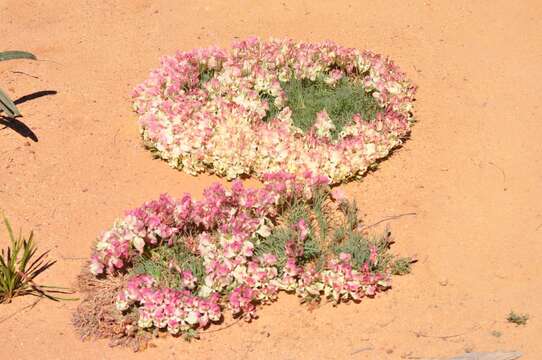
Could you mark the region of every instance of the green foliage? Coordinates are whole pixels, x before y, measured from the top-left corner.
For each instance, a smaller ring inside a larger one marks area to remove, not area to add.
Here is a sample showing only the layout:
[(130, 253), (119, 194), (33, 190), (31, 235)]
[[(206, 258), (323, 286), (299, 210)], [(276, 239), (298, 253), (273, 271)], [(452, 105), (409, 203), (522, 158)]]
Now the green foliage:
[(352, 254), (352, 264), (357, 268), (361, 268), (365, 263), (370, 264), (371, 248), (375, 247), (377, 255), (377, 260), (375, 265), (370, 266), (370, 270), (383, 272), (390, 268), (393, 274), (393, 268), (395, 264), (393, 257), (388, 252), (391, 242), (389, 236), (389, 231), (386, 230), (382, 235), (378, 236), (369, 237), (362, 233), (358, 227), (359, 223), (358, 216), (358, 209), (355, 201), (351, 202), (345, 201), (341, 203), (340, 209), (343, 213), (345, 218), (345, 222), (334, 230), (332, 252), (337, 255), (342, 252)]
[(371, 271), (384, 272), (388, 271), (395, 275), (403, 275), (410, 272), (413, 260), (407, 257), (397, 258), (389, 253), (391, 242), (389, 231), (379, 236), (371, 237), (365, 236), (359, 227), (357, 206), (355, 202), (344, 201), (339, 204), (338, 211), (342, 212), (344, 221), (339, 224), (332, 222), (333, 214), (328, 214), (330, 210), (326, 208), (326, 201), (329, 201), (329, 191), (321, 189), (314, 193), (310, 201), (299, 199), (287, 204), (283, 210), (282, 220), (278, 226), (274, 227), (269, 237), (253, 239), (255, 246), (255, 255), (260, 256), (266, 253), (273, 253), (277, 258), (278, 268), (282, 269), (287, 259), (285, 252), (285, 246), (288, 241), (298, 237), (296, 225), (302, 218), (309, 226), (308, 235), (303, 244), (303, 257), (298, 259), (298, 264), (314, 263), (319, 270), (330, 256), (337, 256), (342, 252), (351, 254), (353, 267), (360, 269), (365, 263), (370, 264), (371, 248), (375, 248), (377, 255), (377, 263), (369, 266)]
[[(181, 278), (177, 268), (183, 270), (190, 270), (194, 276), (198, 279), (198, 283), (203, 283), (203, 279), (205, 275), (205, 271), (202, 258), (193, 253), (186, 247), (182, 241), (177, 241), (171, 246), (160, 246), (149, 250), (134, 260), (133, 266), (130, 271), (132, 275), (144, 274), (148, 274), (152, 276), (159, 282), (161, 286), (172, 288), (181, 288)], [(176, 268), (171, 266), (175, 264)]]
[(282, 269), (287, 259), (285, 252), (285, 245), (288, 240), (294, 238), (295, 232), (289, 227), (285, 226), (281, 226), (273, 229), (273, 230), (269, 236), (265, 238), (261, 238), (254, 240), (255, 246), (254, 252), (256, 256), (261, 256), (264, 254), (269, 253), (274, 254), (277, 258), (277, 268)]
[(292, 225), (298, 222), (303, 219), (303, 220), (308, 221), (310, 216), (310, 211), (311, 209), (308, 203), (307, 203), (302, 199), (295, 197), (290, 202), (285, 205), (283, 212), (283, 216), (288, 224)]
[(42, 253), (37, 256), (37, 248), (34, 241), (33, 232), (30, 233), (28, 239), (24, 238), (20, 232), (16, 238), (8, 220), (4, 218), (4, 222), (10, 239), (10, 245), (6, 249), (2, 249), (0, 256), (0, 303), (10, 302), (15, 296), (29, 295), (42, 296), (57, 301), (62, 299), (54, 294), (65, 294), (72, 293), (65, 288), (52, 286), (38, 285), (34, 282), (35, 278), (53, 265), (55, 261), (47, 260), (48, 251)]
[(3, 61), (15, 59), (26, 59), (37, 60), (37, 58), (31, 53), (23, 51), (7, 51), (3, 52), (0, 52), (0, 61)]
[[(293, 78), (289, 81), (281, 83), (282, 89), (286, 92), (287, 104), (292, 111), (293, 124), (304, 132), (310, 129), (314, 123), (317, 113), (325, 109), (334, 123), (336, 129), (332, 131), (332, 137), (336, 138), (343, 128), (351, 123), (353, 115), (360, 114), (364, 120), (373, 120), (381, 109), (377, 102), (370, 93), (366, 91), (362, 84), (343, 77), (335, 86), (330, 86), (321, 79), (314, 81)], [(274, 98), (265, 94), (261, 95), (268, 100), (270, 109), (265, 119), (272, 119), (280, 110), (274, 104)]]
[(413, 259), (409, 257), (399, 257), (401, 258), (394, 259), (391, 264), (391, 271), (392, 275), (405, 275), (410, 273), (411, 272), (411, 268), (413, 261)]
[(185, 341), (190, 342), (193, 340), (199, 340), (200, 338), (199, 332), (196, 329), (190, 328), (182, 334)]
[(503, 335), (502, 334), (500, 331), (494, 330), (492, 332), (491, 330), (491, 335), (495, 337), (499, 338)]
[[(293, 223), (288, 222), (287, 225), (278, 227), (273, 230), (269, 237), (255, 240), (255, 255), (260, 256), (266, 253), (273, 253), (277, 258), (277, 267), (281, 272), (287, 259), (285, 252), (285, 246), (287, 241), (296, 237), (296, 232), (293, 228)], [(303, 245), (303, 256), (298, 263), (303, 264), (318, 258), (321, 254), (321, 250), (311, 233), (308, 236)]]
[(511, 311), (508, 316), (507, 319), (508, 322), (513, 323), (519, 326), (520, 325), (526, 325), (529, 318), (529, 315), (527, 314), (520, 314), (516, 313), (513, 311)]
[(21, 115), (18, 109), (11, 99), (0, 89), (0, 113), (4, 112), (8, 117), (16, 117)]
[(370, 241), (359, 233), (355, 232), (345, 231), (344, 227), (340, 229), (346, 232), (346, 237), (342, 241), (337, 243), (332, 249), (334, 254), (339, 254), (343, 252), (352, 254), (352, 263), (354, 267), (359, 268), (369, 261), (370, 253), (370, 246), (372, 245)]
[[(0, 89), (0, 113), (3, 112), (9, 117), (16, 117), (21, 115), (19, 111), (13, 101)], [(15, 59), (27, 59), (36, 60), (36, 57), (32, 54), (27, 52), (21, 51), (6, 51), (4, 52), (0, 52), (0, 61), (3, 61)]]
[(329, 227), (328, 220), (324, 211), (324, 204), (325, 200), (329, 197), (329, 193), (321, 189), (317, 189), (313, 195), (312, 202), (312, 211), (314, 215), (318, 224), (320, 242), (323, 243), (327, 237)]
[[(255, 255), (260, 256), (266, 253), (273, 253), (277, 258), (277, 266), (280, 272), (286, 262), (287, 258), (285, 251), (286, 241), (297, 238), (297, 230), (295, 230), (295, 226), (302, 218), (307, 224), (310, 223), (311, 205), (300, 199), (294, 199), (292, 203), (287, 204), (283, 216), (285, 223), (274, 228), (269, 236), (265, 238), (254, 239), (255, 247)], [(299, 262), (301, 264), (309, 262), (321, 256), (321, 249), (315, 238), (314, 229), (311, 227), (308, 235), (303, 244), (303, 255)]]
[(358, 217), (358, 209), (357, 205), (355, 201), (351, 201), (353, 202), (342, 202), (341, 205), (341, 209), (344, 214), (345, 214), (347, 222), (347, 225), (346, 229), (347, 231), (351, 231), (355, 230), (358, 226), (359, 222)]
[(206, 68), (200, 68), (199, 85), (201, 86), (215, 76), (215, 72), (214, 70), (210, 70)]

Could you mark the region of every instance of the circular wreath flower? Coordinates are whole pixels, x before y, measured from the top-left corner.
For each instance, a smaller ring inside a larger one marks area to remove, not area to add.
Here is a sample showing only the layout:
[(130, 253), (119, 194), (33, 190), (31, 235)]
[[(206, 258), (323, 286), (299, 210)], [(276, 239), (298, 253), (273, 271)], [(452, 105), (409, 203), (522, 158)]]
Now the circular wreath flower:
[(231, 51), (215, 48), (197, 49), (162, 58), (160, 67), (152, 72), (149, 79), (134, 90), (134, 108), (140, 116), (141, 133), (146, 145), (171, 166), (194, 175), (205, 171), (232, 179), (244, 174), (261, 178), (263, 174), (282, 170), (297, 174), (309, 171), (328, 176), (333, 184), (360, 176), (377, 160), (384, 157), (407, 136), (413, 122), (412, 111), (415, 88), (391, 60), (371, 52), (342, 47), (332, 42), (312, 43), (296, 42), (290, 39), (264, 41), (254, 37), (233, 44)]

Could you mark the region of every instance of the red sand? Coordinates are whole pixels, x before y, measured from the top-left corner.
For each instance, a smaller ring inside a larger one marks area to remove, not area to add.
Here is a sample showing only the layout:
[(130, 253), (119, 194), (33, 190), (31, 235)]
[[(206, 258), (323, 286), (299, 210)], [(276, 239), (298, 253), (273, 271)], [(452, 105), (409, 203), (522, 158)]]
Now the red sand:
[[(419, 261), (411, 275), (396, 279), (392, 291), (357, 305), (323, 306), (311, 312), (292, 296), (282, 296), (278, 303), (260, 310), (260, 319), (250, 324), (240, 323), (191, 343), (172, 338), (156, 341), (157, 346), (137, 355), (123, 348), (110, 349), (105, 341), (81, 343), (69, 321), (77, 303), (43, 301), (0, 323), (0, 359), (122, 359), (137, 358), (374, 359), (424, 358), (455, 355), (466, 351), (520, 350), (526, 359), (542, 358), (542, 282), (539, 277), (542, 251), (542, 181), (540, 108), (542, 48), (540, 39), (542, 5), (535, 1), (441, 1), (349, 2), (272, 1), (184, 2), (131, 0), (95, 2), (77, 1), (46, 2), (5, 0), (0, 3), (2, 49), (29, 50), (48, 62), (14, 61), (0, 63), (0, 83), (14, 98), (49, 89), (59, 93), (21, 103), (22, 120), (40, 139), (36, 143), (0, 125), (0, 205), (17, 228), (35, 229), (41, 249), (51, 249), (58, 263), (41, 277), (41, 282), (72, 286), (95, 237), (125, 210), (166, 191), (178, 196), (186, 191), (196, 194), (217, 178), (209, 176), (192, 177), (173, 170), (141, 148), (135, 114), (130, 109), (129, 93), (158, 63), (159, 56), (183, 49), (215, 44), (227, 47), (233, 38), (253, 35), (287, 37), (310, 41), (330, 39), (347, 46), (371, 49), (391, 56), (419, 86), (415, 125), (411, 139), (362, 181), (345, 186), (346, 191), (358, 199), (369, 223), (385, 216), (414, 211), (417, 217), (404, 217), (391, 223), (397, 243), (392, 250), (405, 255), (417, 254)], [(21, 298), (0, 307), (0, 320), (32, 302), (34, 298)], [(524, 328), (508, 324), (505, 319), (511, 309), (531, 315)], [(6, 245), (5, 229), (1, 229), (1, 247)]]

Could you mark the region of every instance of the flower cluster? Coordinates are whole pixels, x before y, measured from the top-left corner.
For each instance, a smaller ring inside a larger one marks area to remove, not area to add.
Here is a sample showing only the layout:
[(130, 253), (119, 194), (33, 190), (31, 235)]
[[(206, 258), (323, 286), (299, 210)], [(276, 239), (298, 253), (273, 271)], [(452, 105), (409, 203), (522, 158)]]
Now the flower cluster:
[(329, 182), (327, 178), (306, 173), (301, 178), (285, 172), (264, 175), (264, 187), (259, 189), (245, 188), (241, 181), (235, 181), (230, 191), (217, 183), (206, 189), (202, 200), (193, 200), (188, 193), (177, 201), (164, 193), (158, 200), (147, 202), (142, 206), (128, 212), (124, 218), (116, 221), (112, 228), (104, 233), (97, 242), (95, 251), (91, 258), (90, 272), (96, 275), (107, 273), (112, 274), (128, 265), (135, 255), (143, 253), (145, 248), (163, 244), (171, 245), (181, 234), (194, 229), (206, 229), (200, 236), (210, 236), (216, 232), (233, 237), (231, 250), (246, 242), (256, 232), (265, 235), (269, 230), (266, 219), (274, 217), (280, 205), (295, 196), (310, 198), (312, 189), (317, 186), (325, 185)]
[(142, 328), (166, 328), (170, 333), (175, 334), (196, 327), (205, 327), (211, 322), (216, 322), (221, 319), (222, 313), (219, 303), (220, 298), (217, 293), (204, 299), (193, 295), (189, 289), (178, 290), (167, 288), (159, 288), (152, 277), (145, 275), (139, 275), (131, 278), (128, 282), (125, 290), (121, 291), (117, 297), (116, 308), (122, 311), (126, 310), (132, 305), (137, 303), (139, 313), (138, 326)]
[[(134, 107), (140, 117), (141, 132), (145, 143), (174, 168), (182, 169), (191, 174), (207, 171), (232, 179), (242, 174), (253, 174), (259, 177), (268, 172), (285, 171), (298, 174), (308, 171), (325, 174), (333, 184), (362, 175), (371, 164), (388, 154), (408, 133), (413, 120), (411, 114), (415, 88), (389, 59), (369, 52), (343, 47), (331, 42), (313, 43), (296, 42), (290, 39), (264, 41), (253, 37), (233, 44), (231, 52), (216, 48), (197, 49), (162, 58), (160, 67), (152, 72), (149, 79), (133, 91)], [(321, 78), (332, 87), (343, 77), (362, 84), (378, 103), (380, 110), (374, 119), (363, 119), (360, 114), (354, 115), (351, 123), (343, 128), (336, 139), (329, 135), (334, 126), (325, 109), (318, 113), (312, 128), (305, 134), (293, 124), (287, 96), (281, 84), (293, 79), (314, 81)], [(280, 110), (272, 119), (266, 119), (271, 105)]]
[(203, 327), (221, 319), (224, 308), (229, 309), (234, 316), (243, 316), (247, 321), (255, 317), (256, 305), (268, 303), (276, 299), (278, 291), (294, 292), (305, 300), (325, 298), (336, 303), (349, 300), (359, 301), (365, 295), (371, 296), (389, 286), (389, 274), (374, 271), (377, 260), (376, 247), (372, 250), (367, 262), (360, 268), (354, 267), (350, 254), (342, 252), (327, 257), (323, 266), (317, 267), (315, 262), (304, 262), (304, 243), (313, 231), (310, 222), (302, 218), (293, 224), (293, 237), (285, 242), (283, 253), (287, 257), (285, 262), (279, 262), (276, 253), (257, 251), (261, 241), (271, 236), (277, 227), (277, 219), (288, 204), (307, 201), (324, 187), (328, 198), (333, 197), (327, 186), (329, 179), (307, 173), (301, 177), (281, 172), (263, 176), (265, 185), (259, 189), (247, 189), (238, 181), (234, 182), (230, 191), (217, 184), (206, 189), (202, 200), (193, 200), (187, 195), (177, 200), (165, 195), (129, 212), (98, 240), (89, 269), (96, 275), (114, 276), (119, 270), (127, 268), (136, 257), (153, 248), (174, 245), (182, 242), (186, 249), (201, 258), (205, 274), (199, 278), (189, 270), (176, 263), (171, 266), (180, 279), (178, 288), (166, 287), (148, 274), (130, 277), (125, 288), (117, 297), (117, 310), (124, 311), (134, 308), (138, 311), (138, 325), (142, 328), (166, 329), (173, 334)]
[(254, 257), (254, 243), (249, 240), (242, 240), (231, 235), (221, 235), (219, 241), (212, 242), (208, 236), (202, 237), (200, 244), (200, 254), (203, 258), (207, 276), (199, 293), (207, 294), (216, 291), (221, 292), (225, 290), (234, 288), (229, 300), (230, 306), (234, 314), (242, 313), (248, 318), (253, 316), (253, 307), (252, 300), (256, 300), (262, 303), (275, 300), (279, 285), (277, 281), (278, 269), (274, 266), (277, 258), (272, 254), (267, 253), (259, 257)]
[(291, 291), (295, 290), (296, 294), (304, 300), (318, 299), (322, 296), (336, 304), (342, 301), (346, 301), (351, 300), (358, 301), (365, 296), (373, 296), (379, 291), (385, 290), (391, 286), (390, 276), (387, 274), (370, 271), (370, 263), (365, 263), (361, 269), (354, 269), (351, 259), (351, 254), (347, 253), (339, 253), (337, 257), (329, 259), (326, 265), (321, 271), (317, 271), (315, 265), (311, 263), (303, 267), (296, 265), (295, 257), (289, 258), (283, 272), (283, 276), (279, 283), (280, 288), (287, 291)]
[(342, 300), (359, 300), (364, 296), (374, 296), (378, 290), (388, 288), (390, 284), (389, 276), (379, 273), (374, 273), (369, 271), (369, 263), (365, 263), (363, 267), (359, 270), (353, 269), (351, 261), (351, 254), (345, 253), (340, 253), (338, 259), (331, 259), (327, 265), (327, 269), (322, 272), (320, 277), (323, 287), (323, 292), (326, 297), (332, 299), (336, 304)]

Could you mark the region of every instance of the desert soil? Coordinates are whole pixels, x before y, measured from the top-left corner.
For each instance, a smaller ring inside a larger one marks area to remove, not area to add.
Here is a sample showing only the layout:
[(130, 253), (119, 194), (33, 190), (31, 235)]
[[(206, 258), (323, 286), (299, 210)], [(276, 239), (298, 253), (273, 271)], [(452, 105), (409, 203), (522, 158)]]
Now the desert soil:
[[(419, 86), (415, 113), (418, 120), (410, 140), (364, 179), (343, 187), (360, 202), (367, 224), (400, 213), (417, 213), (390, 222), (396, 241), (393, 252), (417, 256), (419, 260), (410, 275), (395, 279), (393, 290), (357, 305), (323, 306), (312, 311), (298, 305), (296, 297), (282, 295), (277, 304), (261, 309), (259, 319), (250, 324), (240, 323), (191, 343), (171, 338), (154, 341), (157, 346), (136, 354), (127, 349), (109, 348), (106, 341), (81, 342), (69, 321), (77, 303), (44, 301), (6, 318), (35, 300), (23, 297), (0, 307), (0, 359), (171, 359), (175, 358), (334, 359), (415, 359), (451, 356), (468, 351), (519, 350), (527, 360), (542, 358), (542, 283), (540, 279), (542, 247), (542, 127), (539, 120), (542, 85), (541, 3), (536, 1), (262, 1), (38, 1), (1, 0), (0, 9), (1, 50), (16, 49), (32, 51), (43, 61), (13, 61), (0, 63), (0, 83), (15, 99), (38, 92), (57, 92), (19, 103), (27, 129), (0, 126), (0, 206), (16, 227), (35, 230), (41, 249), (49, 249), (58, 263), (41, 277), (41, 282), (72, 286), (96, 236), (126, 210), (167, 191), (176, 196), (186, 192), (197, 195), (210, 183), (224, 180), (209, 176), (192, 177), (169, 168), (140, 146), (136, 115), (131, 111), (130, 92), (158, 63), (160, 55), (211, 45), (228, 46), (232, 40), (252, 35), (294, 38), (309, 41), (330, 39), (347, 46), (370, 49), (391, 56)], [(505, 322), (510, 310), (530, 314), (527, 326), (519, 327)], [(0, 246), (7, 246), (4, 228)]]

